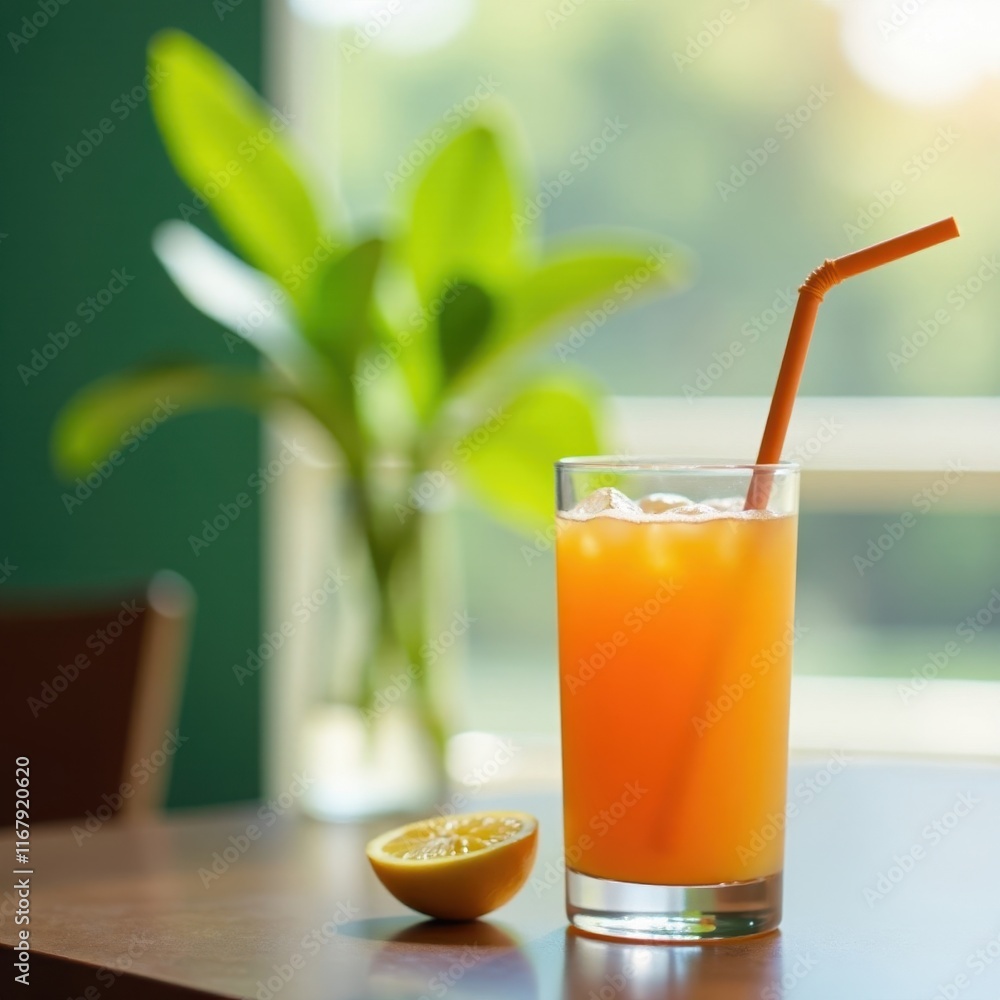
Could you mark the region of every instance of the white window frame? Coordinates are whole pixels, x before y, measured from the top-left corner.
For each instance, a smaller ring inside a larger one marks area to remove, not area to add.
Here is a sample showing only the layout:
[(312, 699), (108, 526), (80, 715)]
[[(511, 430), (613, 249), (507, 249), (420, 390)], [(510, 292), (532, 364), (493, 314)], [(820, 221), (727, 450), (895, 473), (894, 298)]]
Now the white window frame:
[[(1000, 506), (1000, 432), (1000, 400), (985, 398), (901, 398), (805, 397), (797, 401), (785, 455), (802, 455), (802, 516), (814, 511), (899, 512), (911, 509), (914, 495), (938, 481), (957, 462), (965, 471), (949, 488), (940, 510), (996, 512)], [(918, 697), (904, 703), (894, 678), (803, 676), (794, 678), (790, 741), (794, 751), (878, 753), (1000, 759), (1000, 682), (934, 679)], [(746, 459), (754, 454), (768, 405), (767, 398), (745, 397), (660, 398), (621, 397), (610, 400), (611, 427), (624, 452), (682, 459)], [(308, 592), (319, 567), (303, 564), (303, 551), (321, 561), (331, 512), (327, 508), (332, 465), (314, 461), (294, 464), (265, 494), (265, 615), (269, 632), (279, 625), (298, 596)], [(306, 679), (312, 649), (307, 627), (292, 637), (264, 674), (264, 704), (268, 751), (268, 787), (280, 788), (297, 766), (296, 741), (308, 703)], [(335, 459), (322, 433), (298, 416), (286, 414), (266, 424), (264, 451), (276, 454), (283, 438), (296, 437), (314, 457)]]

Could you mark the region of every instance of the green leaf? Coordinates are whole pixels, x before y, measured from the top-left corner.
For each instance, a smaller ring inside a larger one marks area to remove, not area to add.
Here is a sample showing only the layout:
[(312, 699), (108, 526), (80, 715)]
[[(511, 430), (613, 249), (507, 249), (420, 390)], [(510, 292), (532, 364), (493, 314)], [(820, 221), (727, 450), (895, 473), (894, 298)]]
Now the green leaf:
[(584, 309), (600, 304), (609, 312), (619, 310), (638, 297), (678, 287), (686, 280), (688, 269), (686, 258), (680, 250), (651, 235), (630, 234), (626, 239), (620, 234), (608, 234), (602, 238), (590, 236), (589, 246), (576, 243), (570, 248), (552, 253), (510, 289), (509, 319), (501, 337), (507, 345), (523, 341)]
[(495, 411), (474, 431), (462, 438), (454, 447), (464, 481), (484, 507), (500, 519), (521, 530), (532, 530), (552, 523), (555, 510), (554, 483), (554, 462), (566, 456), (596, 454), (601, 450), (597, 411), (598, 394), (589, 384), (566, 376), (546, 375), (525, 386), (504, 406)]
[(315, 296), (309, 300), (306, 330), (310, 340), (329, 357), (348, 378), (353, 371), (357, 357), (373, 340), (373, 290), (384, 247), (384, 241), (376, 238), (361, 242), (330, 262), (314, 282)]
[(68, 477), (92, 471), (92, 463), (104, 461), (115, 452), (128, 450), (139, 439), (134, 429), (150, 419), (158, 424), (171, 417), (199, 409), (235, 405), (256, 409), (281, 396), (262, 375), (252, 370), (194, 365), (177, 365), (118, 375), (93, 383), (74, 396), (58, 415), (53, 429), (52, 444), (53, 459), (58, 471)]
[(431, 162), (416, 189), (411, 208), (407, 252), (412, 273), (422, 301), (431, 302), (438, 298), (446, 281), (462, 276), (492, 289), (499, 282), (505, 280), (519, 268), (518, 245), (514, 220), (516, 200), (515, 183), (495, 133), (484, 126), (475, 126), (461, 133), (443, 148)]
[(444, 377), (450, 381), (476, 353), (490, 331), (494, 320), (495, 308), (493, 299), (482, 287), (473, 282), (461, 282), (452, 297), (444, 301), (437, 320), (438, 345)]
[[(174, 220), (160, 225), (154, 233), (154, 251), (184, 296), (204, 313), (235, 332), (255, 348), (295, 387), (299, 402), (327, 427), (345, 450), (356, 451), (356, 415), (349, 409), (351, 362), (331, 363), (300, 332), (287, 305), (288, 294), (267, 276), (250, 267), (190, 224)], [(335, 305), (329, 311), (333, 316), (341, 315)], [(232, 335), (227, 334), (227, 342), (232, 350)], [(321, 285), (318, 277), (312, 287)]]
[(402, 390), (407, 396), (418, 419), (422, 420), (432, 413), (439, 400), (441, 383), (441, 365), (436, 355), (433, 339), (427, 330), (405, 324), (384, 333), (380, 345), (373, 358), (366, 359), (361, 366), (362, 377), (378, 377), (378, 368), (374, 367), (374, 360), (383, 363), (391, 358), (391, 365), (398, 366)]
[[(312, 200), (286, 146), (283, 133), (290, 119), (268, 107), (227, 63), (185, 33), (167, 30), (154, 37), (149, 48), (149, 69), (155, 83), (150, 92), (153, 113), (168, 154), (178, 174), (208, 206), (241, 253), (258, 268), (291, 288), (298, 281), (289, 273), (317, 252), (322, 235)], [(203, 207), (197, 199), (192, 213)]]
[[(300, 369), (312, 360), (295, 331), (295, 317), (287, 305), (288, 295), (267, 276), (246, 264), (189, 223), (171, 220), (158, 226), (153, 233), (153, 250), (160, 262), (184, 297), (199, 310), (251, 344), (282, 370)], [(227, 346), (234, 342), (227, 336)]]

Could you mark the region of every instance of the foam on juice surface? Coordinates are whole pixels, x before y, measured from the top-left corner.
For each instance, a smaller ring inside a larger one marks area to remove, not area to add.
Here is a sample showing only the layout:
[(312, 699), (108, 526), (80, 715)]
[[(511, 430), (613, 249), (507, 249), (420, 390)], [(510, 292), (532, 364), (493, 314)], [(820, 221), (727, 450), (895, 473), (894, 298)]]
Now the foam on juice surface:
[(600, 517), (611, 518), (635, 523), (694, 522), (722, 519), (752, 520), (773, 518), (781, 515), (765, 510), (744, 510), (744, 497), (721, 498), (698, 502), (677, 494), (654, 493), (635, 501), (614, 487), (603, 487), (590, 494), (568, 511), (560, 512), (559, 516), (568, 520), (585, 521)]

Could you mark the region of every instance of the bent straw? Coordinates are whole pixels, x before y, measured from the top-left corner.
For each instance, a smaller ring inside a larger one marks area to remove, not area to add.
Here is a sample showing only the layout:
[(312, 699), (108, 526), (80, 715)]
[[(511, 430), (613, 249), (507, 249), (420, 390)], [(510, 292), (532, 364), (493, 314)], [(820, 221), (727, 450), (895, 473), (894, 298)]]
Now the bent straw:
[[(949, 218), (832, 260), (827, 260), (810, 274), (799, 290), (799, 295), (756, 462), (757, 466), (779, 463), (818, 308), (826, 292), (845, 279), (959, 236), (959, 232), (954, 217)], [(744, 510), (761, 510), (767, 506), (773, 476), (769, 470), (755, 469), (749, 487)]]
[[(757, 459), (744, 506), (746, 510), (761, 510), (767, 506), (774, 471), (758, 467), (773, 465), (779, 462), (819, 305), (827, 291), (844, 279), (901, 258), (958, 236), (959, 232), (954, 218), (949, 218), (833, 260), (827, 260), (810, 274), (799, 290), (799, 295)], [(702, 701), (710, 697), (717, 678), (715, 670), (726, 642), (731, 640), (732, 622), (728, 630), (720, 629), (709, 644), (704, 660), (705, 668), (697, 672), (701, 680), (692, 703), (691, 719)], [(679, 752), (681, 740), (678, 736), (673, 742), (668, 758), (672, 761), (664, 786), (673, 791), (675, 798), (682, 796), (693, 771), (690, 761), (683, 767)], [(667, 847), (678, 831), (660, 826), (659, 847)], [(744, 577), (752, 579), (756, 574), (749, 572)]]

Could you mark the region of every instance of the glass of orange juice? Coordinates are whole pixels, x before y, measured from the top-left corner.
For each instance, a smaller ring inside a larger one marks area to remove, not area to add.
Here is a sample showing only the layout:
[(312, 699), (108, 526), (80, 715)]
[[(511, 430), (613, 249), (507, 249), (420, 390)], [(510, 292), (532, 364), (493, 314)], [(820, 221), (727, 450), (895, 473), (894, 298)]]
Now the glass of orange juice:
[[(780, 922), (797, 526), (798, 472), (796, 465), (684, 464), (642, 459), (577, 458), (557, 463), (558, 516), (556, 541), (567, 912), (573, 927), (603, 937), (685, 941), (738, 937), (770, 931)], [(758, 510), (743, 509), (753, 476), (768, 502)]]

